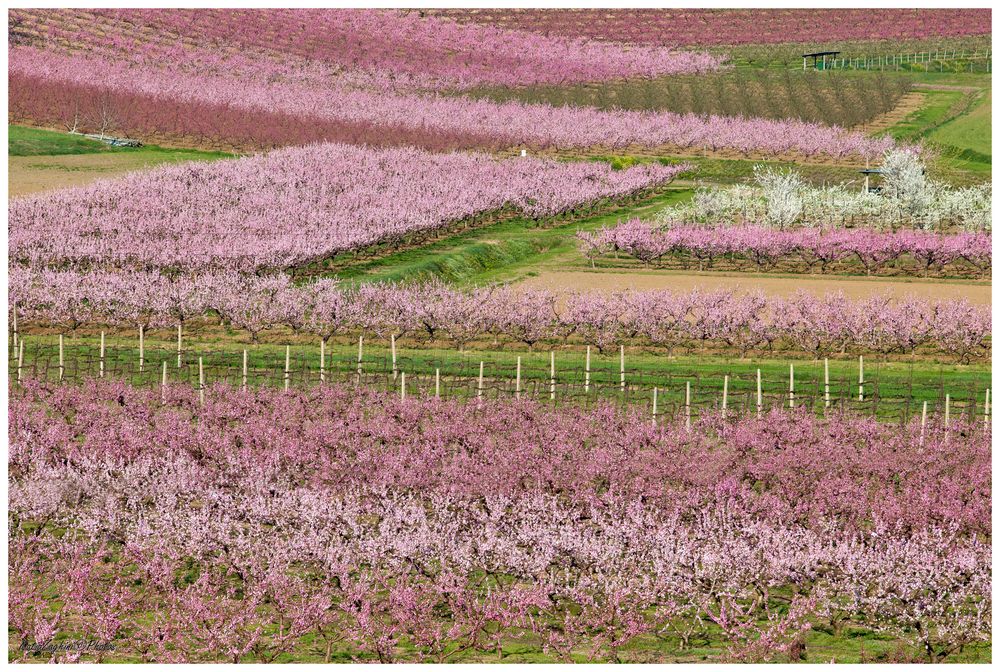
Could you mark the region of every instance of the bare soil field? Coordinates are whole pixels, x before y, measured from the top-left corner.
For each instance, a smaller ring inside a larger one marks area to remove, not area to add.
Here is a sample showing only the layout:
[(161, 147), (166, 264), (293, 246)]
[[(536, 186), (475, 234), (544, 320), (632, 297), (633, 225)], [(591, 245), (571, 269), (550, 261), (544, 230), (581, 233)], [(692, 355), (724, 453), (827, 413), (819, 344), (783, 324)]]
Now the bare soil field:
[(771, 277), (751, 274), (683, 273), (661, 272), (657, 273), (583, 271), (542, 271), (537, 275), (525, 279), (522, 284), (529, 287), (550, 289), (556, 291), (581, 290), (599, 290), (608, 292), (626, 289), (668, 289), (678, 291), (689, 291), (697, 288), (706, 289), (739, 288), (747, 291), (759, 289), (770, 295), (787, 296), (801, 289), (819, 295), (833, 291), (843, 291), (846, 296), (853, 299), (865, 298), (877, 293), (887, 293), (899, 297), (911, 295), (927, 299), (943, 300), (964, 298), (976, 304), (991, 304), (991, 285), (987, 282), (955, 281), (938, 281), (819, 276)]
[(116, 177), (132, 171), (148, 168), (152, 165), (148, 156), (111, 153), (107, 154), (92, 154), (8, 157), (8, 192), (10, 197), (69, 187), (83, 186), (102, 178)]
[(20, 196), (63, 188), (85, 186), (99, 179), (116, 178), (133, 171), (146, 170), (167, 163), (176, 163), (187, 160), (214, 160), (226, 156), (189, 150), (164, 149), (159, 147), (144, 147), (136, 150), (67, 154), (8, 156), (8, 197)]
[(900, 98), (897, 105), (891, 110), (880, 115), (868, 122), (857, 125), (854, 129), (870, 134), (875, 134), (886, 130), (905, 119), (911, 114), (920, 109), (925, 103), (927, 98), (927, 94), (917, 91), (911, 91)]

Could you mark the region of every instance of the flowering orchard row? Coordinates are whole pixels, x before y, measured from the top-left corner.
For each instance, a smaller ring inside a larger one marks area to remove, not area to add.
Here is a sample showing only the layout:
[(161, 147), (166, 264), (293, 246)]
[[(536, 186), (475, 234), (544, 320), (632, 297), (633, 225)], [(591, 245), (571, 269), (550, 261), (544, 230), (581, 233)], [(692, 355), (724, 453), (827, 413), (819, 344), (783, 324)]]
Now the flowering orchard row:
[(332, 79), (345, 70), (384, 74), (397, 80), (397, 86), (408, 83), (461, 88), (484, 84), (518, 86), (543, 83), (554, 84), (707, 72), (719, 69), (725, 59), (721, 56), (652, 46), (622, 45), (458, 23), (413, 13), (356, 9), (268, 9), (246, 10), (122, 9), (106, 10), (15, 10), (12, 15), (25, 41), (58, 48), (89, 51), (119, 59), (175, 65), (178, 56), (183, 64), (197, 56), (200, 64), (225, 64), (230, 59), (240, 62), (239, 53), (276, 61), (276, 67), (317, 65), (329, 70)]
[(665, 184), (688, 166), (652, 164), (619, 171), (596, 161), (567, 163), (528, 157), (500, 161), (483, 154), (433, 154), (410, 148), (374, 149), (344, 145), (317, 145), (228, 161), (174, 165), (80, 188), (13, 200), (9, 208), (11, 260), (33, 266), (193, 270), (230, 268), (245, 271), (288, 268), (378, 244), (394, 246), (420, 233), (432, 233), (463, 220), (486, 220), (507, 209), (536, 219), (583, 210), (599, 200), (625, 197)]
[[(917, 228), (925, 230), (943, 230), (958, 228), (973, 232), (990, 232), (992, 223), (992, 186), (990, 182), (963, 188), (956, 188), (926, 179), (924, 162), (906, 150), (893, 150), (882, 157), (881, 193), (858, 191), (855, 187), (841, 184), (818, 187), (809, 185), (797, 173), (760, 169), (755, 170), (755, 184), (743, 184), (732, 187), (699, 188), (691, 200), (657, 212), (657, 219), (664, 224), (764, 224), (778, 228), (796, 225), (826, 227), (851, 225), (870, 229)], [(907, 175), (891, 166), (907, 161)]]
[(816, 295), (801, 292), (788, 299), (730, 290), (689, 292), (641, 291), (575, 293), (560, 297), (542, 290), (502, 286), (461, 291), (442, 284), (418, 286), (371, 284), (345, 289), (329, 278), (297, 286), (286, 277), (217, 273), (166, 278), (157, 273), (85, 273), (30, 270), (15, 266), (10, 272), (9, 301), (16, 308), (20, 322), (54, 326), (69, 332), (84, 325), (99, 324), (123, 328), (172, 326), (211, 313), (228, 326), (246, 331), (254, 342), (266, 330), (281, 326), (308, 332), (327, 340), (347, 332), (448, 339), (458, 347), (487, 336), (533, 346), (537, 343), (571, 339), (604, 349), (626, 342), (640, 341), (670, 350), (682, 346), (721, 345), (742, 353), (789, 348), (819, 355), (840, 351), (909, 353), (924, 347), (966, 361), (989, 354), (991, 316), (989, 307), (961, 301), (933, 302), (912, 298), (898, 301), (878, 295), (864, 301), (849, 301), (841, 294)]
[(10, 120), (140, 137), (168, 135), (203, 144), (258, 148), (325, 140), (382, 145), (410, 144), (431, 148), (620, 148), (634, 146), (691, 151), (727, 150), (748, 155), (849, 156), (877, 156), (895, 144), (890, 137), (873, 138), (839, 128), (797, 121), (633, 111), (603, 111), (592, 108), (562, 107), (434, 95), (398, 94), (311, 82), (258, 80), (207, 69), (168, 69), (89, 55), (67, 54), (30, 47), (17, 47), (10, 51), (9, 80)]
[(670, 46), (719, 46), (792, 43), (823, 43), (866, 40), (893, 40), (949, 36), (987, 35), (991, 33), (990, 9), (891, 9), (867, 7), (863, 9), (760, 9), (736, 10), (682, 9), (629, 9), (612, 11), (593, 9), (550, 10), (540, 9), (459, 9), (435, 10), (435, 13), (464, 22), (477, 22), (552, 35)]
[[(92, 382), (84, 386), (27, 385), (13, 390), (10, 413), (10, 622), (15, 638), (43, 646), (57, 631), (117, 647), (114, 654), (84, 654), (144, 661), (359, 660), (504, 660), (512, 643), (557, 660), (672, 660), (708, 639), (725, 658), (752, 661), (810, 657), (809, 629), (863, 628), (913, 646), (912, 653), (934, 663), (991, 638), (990, 461), (990, 433), (965, 424), (891, 427), (849, 415), (820, 420), (803, 413), (773, 411), (760, 420), (708, 416), (688, 429), (682, 423), (653, 427), (645, 417), (611, 409), (553, 411), (526, 400), (482, 405), (410, 399), (337, 387), (287, 393), (216, 387), (203, 406), (189, 388), (143, 391), (120, 384)], [(55, 654), (74, 661), (81, 653)]]
[(577, 234), (581, 247), (589, 258), (612, 251), (622, 251), (646, 263), (652, 263), (674, 254), (687, 255), (708, 266), (721, 257), (736, 256), (749, 261), (759, 270), (769, 270), (782, 263), (801, 262), (807, 271), (818, 270), (824, 273), (830, 265), (856, 259), (869, 275), (876, 274), (896, 261), (912, 260), (924, 275), (933, 269), (944, 272), (945, 268), (960, 262), (971, 265), (980, 276), (988, 276), (991, 268), (992, 254), (991, 235), (964, 233), (945, 235), (913, 230), (881, 232), (864, 229), (832, 229), (803, 228), (780, 230), (765, 226), (682, 226), (660, 228), (636, 218), (614, 227)]

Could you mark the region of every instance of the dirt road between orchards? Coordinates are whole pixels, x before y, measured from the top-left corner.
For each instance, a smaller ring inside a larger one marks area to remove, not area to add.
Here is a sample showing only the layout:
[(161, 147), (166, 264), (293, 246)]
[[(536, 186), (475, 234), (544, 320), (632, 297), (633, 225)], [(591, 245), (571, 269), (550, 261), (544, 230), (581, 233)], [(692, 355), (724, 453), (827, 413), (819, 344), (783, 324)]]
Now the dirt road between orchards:
[(560, 291), (579, 290), (596, 290), (611, 291), (627, 289), (668, 289), (676, 291), (689, 291), (699, 288), (706, 289), (737, 288), (748, 291), (759, 289), (770, 295), (787, 296), (801, 289), (819, 295), (834, 291), (843, 291), (848, 298), (858, 299), (881, 293), (888, 293), (898, 297), (912, 295), (926, 299), (943, 300), (964, 298), (976, 304), (991, 304), (991, 288), (989, 283), (977, 282), (907, 279), (817, 276), (771, 277), (743, 274), (711, 274), (566, 271), (545, 271), (524, 280), (522, 286)]

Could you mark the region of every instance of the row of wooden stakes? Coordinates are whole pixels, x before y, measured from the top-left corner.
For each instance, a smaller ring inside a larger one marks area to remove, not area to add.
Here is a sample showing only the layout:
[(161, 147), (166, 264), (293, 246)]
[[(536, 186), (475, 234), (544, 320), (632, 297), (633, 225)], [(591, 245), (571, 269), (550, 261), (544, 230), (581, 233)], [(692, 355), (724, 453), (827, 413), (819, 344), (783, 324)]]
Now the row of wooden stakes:
[[(400, 398), (406, 400), (406, 371), (398, 371), (395, 339), (393, 335), (390, 340), (393, 379), (400, 380)], [(756, 371), (756, 417), (761, 417), (763, 410), (763, 395), (761, 373), (759, 367)], [(824, 358), (824, 407), (829, 408), (831, 404), (830, 389), (829, 360)], [(550, 350), (550, 400), (556, 400), (556, 377), (555, 352)], [(788, 407), (795, 408), (795, 375), (794, 364), (789, 364)], [(203, 358), (198, 356), (199, 386), (199, 403), (204, 404), (206, 389)], [(291, 374), (290, 346), (286, 346), (283, 385), (285, 391), (290, 390)], [(858, 400), (864, 402), (865, 396), (864, 358), (859, 355)], [(691, 384), (688, 380), (685, 385), (685, 420), (687, 428), (691, 427)], [(584, 391), (589, 393), (591, 382), (591, 347), (586, 348)], [(319, 380), (323, 384), (326, 380), (326, 361), (325, 342), (320, 340)], [(16, 341), (18, 350), (17, 369), (17, 381), (21, 382), (23, 374), (24, 337)], [(620, 392), (625, 393), (626, 386), (624, 345), (620, 348), (619, 373)], [(522, 394), (522, 357), (516, 359), (515, 396), (519, 399)], [(105, 332), (100, 335), (99, 377), (105, 377)], [(484, 361), (480, 361), (476, 395), (481, 404), (484, 390)], [(729, 393), (729, 375), (724, 375), (721, 408), (724, 414), (728, 409)], [(652, 422), (656, 424), (659, 416), (658, 407), (659, 387), (652, 387)], [(248, 382), (248, 350), (242, 349), (242, 388), (246, 389)], [(59, 335), (59, 381), (63, 379), (65, 368), (63, 335)], [(363, 335), (358, 342), (357, 372), (359, 383), (363, 372)], [(990, 420), (990, 388), (986, 389), (983, 422), (988, 427)], [(167, 361), (162, 361), (161, 386), (165, 401), (168, 378)], [(143, 371), (145, 367), (143, 331), (140, 327), (139, 370)], [(950, 424), (950, 394), (945, 394), (944, 422), (946, 430)], [(435, 398), (440, 398), (441, 386), (440, 368), (435, 368)], [(928, 403), (923, 401), (921, 417), (921, 441), (927, 417)], [(177, 368), (182, 367), (181, 334), (178, 330)]]

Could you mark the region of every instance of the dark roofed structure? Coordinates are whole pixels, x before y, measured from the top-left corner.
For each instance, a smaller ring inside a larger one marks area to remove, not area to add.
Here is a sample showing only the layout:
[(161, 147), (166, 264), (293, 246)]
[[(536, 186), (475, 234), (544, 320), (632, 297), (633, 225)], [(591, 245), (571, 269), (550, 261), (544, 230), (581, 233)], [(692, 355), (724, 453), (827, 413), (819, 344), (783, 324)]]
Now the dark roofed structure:
[(811, 58), (813, 59), (812, 64), (814, 68), (822, 70), (826, 68), (826, 62), (827, 56), (835, 57), (841, 53), (840, 51), (822, 51), (820, 52), (810, 53), (802, 55), (803, 61), (803, 70), (807, 68), (807, 63), (806, 59)]

